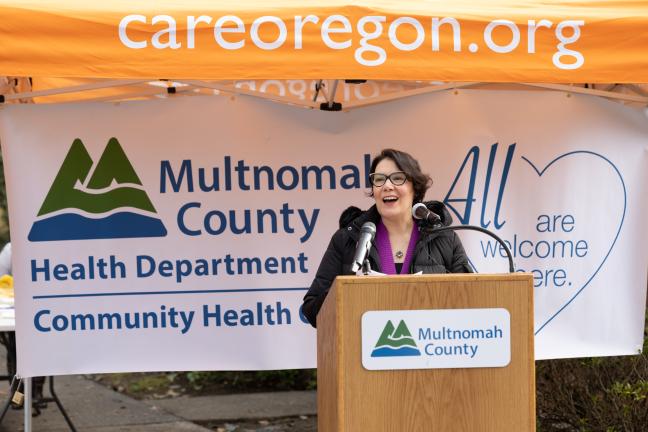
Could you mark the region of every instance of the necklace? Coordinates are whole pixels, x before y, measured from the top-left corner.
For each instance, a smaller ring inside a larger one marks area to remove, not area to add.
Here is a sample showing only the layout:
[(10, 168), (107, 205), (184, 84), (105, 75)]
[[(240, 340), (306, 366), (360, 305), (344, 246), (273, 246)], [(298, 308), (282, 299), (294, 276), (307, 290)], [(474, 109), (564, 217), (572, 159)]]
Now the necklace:
[(395, 257), (398, 259), (399, 259), (403, 258), (404, 254), (401, 250), (397, 250), (395, 253)]

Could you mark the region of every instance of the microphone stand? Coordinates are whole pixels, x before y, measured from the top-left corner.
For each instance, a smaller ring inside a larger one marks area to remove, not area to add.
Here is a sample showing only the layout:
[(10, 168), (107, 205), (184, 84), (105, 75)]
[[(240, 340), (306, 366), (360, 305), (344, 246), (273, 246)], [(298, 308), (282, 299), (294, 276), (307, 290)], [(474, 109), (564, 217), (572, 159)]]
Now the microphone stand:
[(509, 248), (503, 240), (498, 236), (492, 232), (488, 230), (478, 226), (471, 225), (449, 226), (439, 226), (437, 221), (437, 224), (432, 225), (431, 229), (421, 228), (431, 233), (447, 231), (469, 230), (476, 231), (486, 234), (493, 238), (505, 249), (507, 256), (509, 264), (509, 272), (514, 274), (515, 269), (511, 252)]
[(371, 268), (370, 263), (368, 257), (368, 253), (367, 256), (364, 261), (362, 267), (362, 274), (365, 276), (369, 275), (370, 271), (371, 273)]

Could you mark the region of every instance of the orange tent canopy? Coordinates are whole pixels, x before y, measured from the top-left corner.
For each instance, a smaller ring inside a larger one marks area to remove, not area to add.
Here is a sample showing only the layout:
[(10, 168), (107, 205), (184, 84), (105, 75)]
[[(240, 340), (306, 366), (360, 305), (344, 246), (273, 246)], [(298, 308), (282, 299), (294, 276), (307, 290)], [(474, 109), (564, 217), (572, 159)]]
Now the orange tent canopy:
[(291, 0), (226, 2), (221, 0), (88, 2), (79, 0), (0, 0), (0, 75), (8, 76), (155, 79), (203, 79), (207, 80), (289, 78), (314, 79), (368, 79), (502, 82), (603, 83), (627, 83), (648, 82), (648, 2), (637, 0), (618, 1), (546, 0), (360, 1), (353, 5), (339, 1), (297, 1)]

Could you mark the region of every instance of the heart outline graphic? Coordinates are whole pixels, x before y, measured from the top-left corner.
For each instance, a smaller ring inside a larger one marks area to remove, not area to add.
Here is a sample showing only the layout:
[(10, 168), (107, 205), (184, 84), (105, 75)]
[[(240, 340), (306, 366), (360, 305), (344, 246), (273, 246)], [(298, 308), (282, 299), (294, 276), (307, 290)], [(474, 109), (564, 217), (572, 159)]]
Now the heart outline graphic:
[[(542, 170), (538, 170), (534, 163), (524, 156), (521, 156), (521, 159), (528, 163), (541, 178), (548, 168), (559, 160), (563, 158), (577, 154), (587, 154), (595, 156), (604, 160), (614, 169), (618, 176), (623, 190), (623, 214), (613, 241), (605, 256), (597, 268), (589, 278), (577, 292), (572, 296), (549, 318), (534, 332), (534, 336), (537, 335), (570, 304), (573, 302), (590, 283), (602, 268), (613, 249), (617, 241), (624, 223), (627, 207), (627, 191), (623, 177), (621, 173), (614, 163), (604, 156), (595, 152), (587, 150), (576, 150), (558, 156), (548, 163)], [(472, 268), (477, 272), (477, 268), (469, 257), (468, 260)]]
[(621, 173), (614, 163), (604, 156), (595, 152), (587, 150), (578, 150), (566, 153), (557, 157), (551, 161), (540, 171), (527, 157), (521, 155), (521, 158), (531, 166), (540, 178), (549, 167), (561, 159), (576, 154), (587, 154), (595, 156), (604, 160), (614, 169), (618, 176), (623, 190), (623, 214), (613, 241), (605, 256), (599, 265), (593, 273), (580, 289), (548, 319), (533, 333), (537, 335), (569, 305), (573, 302), (592, 281), (604, 265), (613, 249), (617, 241), (624, 223), (627, 207), (627, 189), (623, 177)]

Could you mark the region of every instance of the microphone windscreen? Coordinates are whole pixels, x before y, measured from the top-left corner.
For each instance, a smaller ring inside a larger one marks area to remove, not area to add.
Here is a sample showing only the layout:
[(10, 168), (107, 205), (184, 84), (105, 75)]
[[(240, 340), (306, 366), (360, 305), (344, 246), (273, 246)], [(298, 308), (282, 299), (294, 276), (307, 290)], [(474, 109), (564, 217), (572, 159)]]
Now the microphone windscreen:
[(370, 234), (372, 239), (374, 238), (376, 231), (376, 227), (374, 223), (370, 222), (366, 222), (362, 225), (361, 230), (361, 232), (364, 232)]
[(418, 203), (413, 206), (412, 210), (412, 214), (415, 219), (425, 219), (430, 211), (423, 203)]

